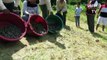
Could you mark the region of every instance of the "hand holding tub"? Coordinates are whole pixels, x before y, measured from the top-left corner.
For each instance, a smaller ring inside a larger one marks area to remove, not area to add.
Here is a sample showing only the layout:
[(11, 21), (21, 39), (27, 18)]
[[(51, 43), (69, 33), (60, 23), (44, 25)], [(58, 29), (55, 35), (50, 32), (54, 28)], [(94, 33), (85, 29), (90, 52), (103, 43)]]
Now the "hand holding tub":
[(5, 14), (9, 14), (11, 12), (7, 9), (4, 9), (3, 12)]

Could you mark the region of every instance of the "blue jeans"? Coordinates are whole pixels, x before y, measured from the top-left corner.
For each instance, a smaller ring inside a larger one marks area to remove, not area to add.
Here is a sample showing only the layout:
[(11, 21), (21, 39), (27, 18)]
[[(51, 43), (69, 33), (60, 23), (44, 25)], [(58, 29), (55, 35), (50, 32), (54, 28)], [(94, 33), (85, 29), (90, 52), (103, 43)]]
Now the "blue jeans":
[(75, 20), (76, 26), (80, 26), (80, 16), (75, 16)]

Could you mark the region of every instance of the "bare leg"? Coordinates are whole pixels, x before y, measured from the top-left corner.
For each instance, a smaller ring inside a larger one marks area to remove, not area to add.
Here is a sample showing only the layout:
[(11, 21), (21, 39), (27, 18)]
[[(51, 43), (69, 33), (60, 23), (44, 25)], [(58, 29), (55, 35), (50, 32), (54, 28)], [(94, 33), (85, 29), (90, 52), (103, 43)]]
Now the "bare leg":
[(96, 26), (96, 31), (98, 29), (99, 25), (98, 23)]
[(102, 28), (102, 31), (104, 31), (105, 26), (103, 24)]

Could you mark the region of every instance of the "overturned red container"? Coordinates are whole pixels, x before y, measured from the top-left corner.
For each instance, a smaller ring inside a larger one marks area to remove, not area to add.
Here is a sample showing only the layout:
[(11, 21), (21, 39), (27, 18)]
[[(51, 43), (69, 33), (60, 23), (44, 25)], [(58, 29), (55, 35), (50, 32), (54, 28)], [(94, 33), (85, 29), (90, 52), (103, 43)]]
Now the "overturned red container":
[[(28, 21), (27, 21), (27, 25), (28, 25), (27, 32), (28, 35), (33, 35), (33, 36), (43, 36), (46, 35), (48, 33), (48, 26), (47, 23), (44, 18), (44, 19), (40, 16), (39, 15), (33, 15), (29, 17)], [(33, 24), (37, 26), (33, 26)], [(41, 25), (42, 27), (39, 26)], [(37, 24), (40, 24), (40, 25)], [(44, 30), (44, 33), (43, 30)], [(42, 29), (42, 30), (41, 30)], [(42, 31), (42, 32), (41, 31)], [(43, 33), (42, 33), (43, 32)]]
[[(24, 22), (23, 19), (20, 18), (19, 16), (13, 13), (10, 13), (10, 14), (4, 14), (4, 13), (0, 13), (0, 29), (3, 29), (4, 27), (7, 27), (7, 26), (13, 25), (13, 26), (17, 27), (20, 30), (20, 33), (19, 33), (16, 31), (17, 29), (11, 26), (11, 28), (10, 29), (12, 29), (12, 30), (7, 32), (5, 31), (5, 34), (4, 31), (2, 32), (2, 31), (0, 31), (0, 40), (3, 40), (3, 41), (9, 41), (9, 42), (16, 41), (20, 40), (21, 38), (23, 38), (25, 35), (27, 30), (27, 26), (26, 23)], [(8, 35), (10, 33), (10, 35), (13, 35), (14, 34), (14, 38), (12, 37), (11, 38), (6, 36), (5, 36), (2, 34), (1, 33), (4, 33), (5, 35), (7, 34), (8, 36), (10, 36)], [(15, 37), (16, 36), (16, 34), (20, 34), (17, 37)], [(15, 33), (15, 32), (17, 32), (17, 33)], [(6, 31), (6, 28), (5, 28)], [(8, 29), (7, 29), (8, 30)], [(14, 33), (13, 32), (14, 32)]]

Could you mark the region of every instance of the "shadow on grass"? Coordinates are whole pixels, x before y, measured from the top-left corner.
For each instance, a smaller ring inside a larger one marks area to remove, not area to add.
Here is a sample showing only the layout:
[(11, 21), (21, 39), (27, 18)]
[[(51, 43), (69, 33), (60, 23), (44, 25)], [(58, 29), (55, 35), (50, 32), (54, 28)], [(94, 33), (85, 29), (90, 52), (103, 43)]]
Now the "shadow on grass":
[(49, 42), (53, 43), (59, 47), (60, 48), (65, 49), (66, 48), (63, 43), (62, 45), (61, 43), (57, 41), (57, 37), (61, 37), (63, 36), (58, 33), (55, 34), (49, 34), (47, 35), (51, 38), (47, 38)]
[(60, 48), (65, 49), (65, 48), (64, 44), (62, 44), (57, 41), (57, 37), (61, 37), (62, 36), (58, 33), (53, 34), (49, 33), (48, 34), (42, 37), (28, 36), (30, 35), (26, 36), (26, 40), (28, 41), (30, 45), (42, 42), (47, 41), (48, 41), (55, 44), (56, 45)]
[(28, 41), (30, 45), (39, 43), (43, 41), (41, 38), (43, 37), (34, 36), (30, 35), (27, 35), (25, 36), (27, 41)]
[(100, 33), (107, 34), (107, 31), (103, 32), (104, 31), (99, 31)]
[(11, 42), (7, 43), (9, 42), (0, 41), (0, 60), (13, 60), (12, 55), (21, 49), (25, 47), (25, 45), (24, 45), (19, 41), (15, 42)]
[(81, 27), (78, 28), (85, 31), (89, 31)]
[(92, 33), (93, 37), (98, 37), (99, 39), (99, 37), (105, 40), (107, 40), (107, 36), (102, 35), (98, 33)]
[(64, 28), (70, 31), (72, 29), (70, 27), (66, 25)]

